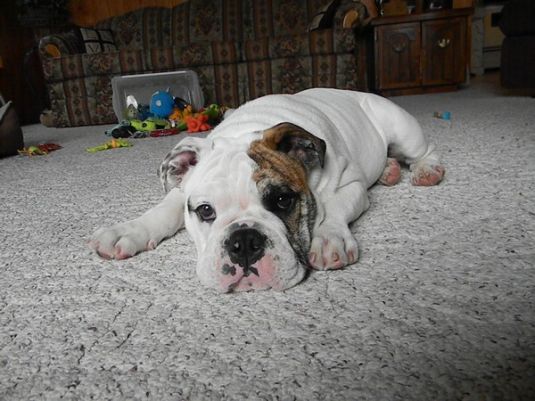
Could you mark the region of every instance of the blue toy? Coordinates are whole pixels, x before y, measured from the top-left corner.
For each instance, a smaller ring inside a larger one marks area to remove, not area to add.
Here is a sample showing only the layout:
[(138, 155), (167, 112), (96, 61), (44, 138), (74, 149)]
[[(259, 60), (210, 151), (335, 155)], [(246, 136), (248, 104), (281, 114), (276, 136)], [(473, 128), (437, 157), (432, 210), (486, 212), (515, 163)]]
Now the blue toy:
[(141, 105), (141, 103), (138, 107), (137, 112), (138, 110), (137, 118), (135, 119), (144, 120), (145, 120), (149, 118), (154, 117), (152, 113), (151, 114), (149, 105)]
[(443, 112), (436, 112), (434, 113), (434, 117), (448, 121), (451, 120), (451, 112), (447, 111)]
[(170, 95), (169, 90), (165, 91), (158, 91), (153, 94), (151, 98), (150, 105), (150, 112), (157, 118), (166, 118), (173, 112), (174, 102), (174, 98)]

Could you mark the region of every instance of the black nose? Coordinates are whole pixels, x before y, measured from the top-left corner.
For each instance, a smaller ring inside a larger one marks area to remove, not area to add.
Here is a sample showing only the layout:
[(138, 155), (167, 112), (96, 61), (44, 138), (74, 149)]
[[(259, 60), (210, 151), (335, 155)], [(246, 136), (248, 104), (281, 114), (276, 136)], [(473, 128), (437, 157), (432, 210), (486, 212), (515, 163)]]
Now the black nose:
[(242, 267), (246, 276), (251, 272), (258, 274), (257, 270), (253, 267), (250, 266), (263, 257), (265, 251), (266, 237), (254, 228), (240, 228), (233, 232), (225, 243), (225, 247), (231, 259), (232, 263), (236, 263)]

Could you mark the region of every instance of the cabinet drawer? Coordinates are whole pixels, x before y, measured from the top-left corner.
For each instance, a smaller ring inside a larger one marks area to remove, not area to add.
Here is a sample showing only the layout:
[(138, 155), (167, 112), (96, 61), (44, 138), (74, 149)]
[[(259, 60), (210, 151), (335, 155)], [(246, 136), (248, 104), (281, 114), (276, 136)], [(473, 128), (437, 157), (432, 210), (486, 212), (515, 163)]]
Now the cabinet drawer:
[(458, 84), (464, 82), (466, 71), (466, 24), (464, 18), (454, 18), (432, 21), (422, 22), (422, 85), (430, 85)]
[(405, 88), (417, 86), (421, 84), (420, 73), (420, 51), (421, 45), (420, 22), (378, 26), (375, 31), (376, 77), (375, 87), (380, 90), (396, 88)]

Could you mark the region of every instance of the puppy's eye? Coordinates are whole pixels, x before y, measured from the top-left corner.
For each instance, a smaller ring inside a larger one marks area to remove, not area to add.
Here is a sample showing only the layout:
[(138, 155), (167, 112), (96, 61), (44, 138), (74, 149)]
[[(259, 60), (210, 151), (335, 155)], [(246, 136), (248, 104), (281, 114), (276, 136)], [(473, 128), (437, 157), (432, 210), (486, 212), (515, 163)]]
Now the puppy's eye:
[(201, 220), (202, 221), (210, 222), (216, 219), (216, 215), (215, 211), (211, 205), (207, 204), (203, 204), (199, 206), (195, 209), (196, 213)]
[(299, 198), (299, 194), (295, 192), (289, 188), (285, 186), (268, 186), (263, 197), (262, 201), (266, 209), (278, 215), (286, 215), (290, 213), (293, 209), (296, 203)]
[(277, 196), (276, 203), (277, 208), (281, 210), (288, 210), (293, 206), (295, 198), (295, 194), (291, 193), (287, 193), (285, 194), (281, 194)]

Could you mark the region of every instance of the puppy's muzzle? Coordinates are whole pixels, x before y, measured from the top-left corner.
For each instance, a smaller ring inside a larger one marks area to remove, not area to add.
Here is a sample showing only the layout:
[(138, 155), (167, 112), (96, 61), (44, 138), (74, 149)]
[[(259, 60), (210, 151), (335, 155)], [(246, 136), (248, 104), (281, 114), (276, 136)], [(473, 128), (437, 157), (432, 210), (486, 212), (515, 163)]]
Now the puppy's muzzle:
[(252, 266), (252, 265), (263, 257), (266, 249), (267, 237), (254, 228), (239, 228), (232, 232), (228, 239), (224, 242), (224, 247), (228, 254), (232, 263), (237, 264), (243, 268), (244, 276), (247, 277), (252, 273), (259, 277), (260, 274), (256, 268)]

